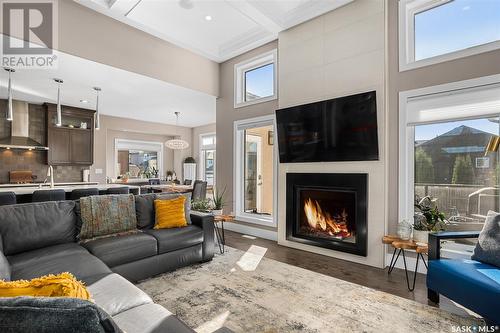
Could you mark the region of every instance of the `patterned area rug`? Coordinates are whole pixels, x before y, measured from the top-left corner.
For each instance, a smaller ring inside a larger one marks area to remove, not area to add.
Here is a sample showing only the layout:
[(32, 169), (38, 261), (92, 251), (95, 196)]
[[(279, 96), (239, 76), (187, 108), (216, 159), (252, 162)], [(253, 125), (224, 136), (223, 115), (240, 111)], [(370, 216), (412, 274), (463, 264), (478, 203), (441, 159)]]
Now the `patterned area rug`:
[(141, 282), (138, 286), (152, 297), (154, 301), (164, 306), (179, 317), (198, 332), (212, 332), (222, 326), (229, 328), (235, 332), (316, 332), (452, 332), (452, 327), (466, 325), (483, 324), (471, 318), (465, 318), (450, 314), (442, 310), (389, 294), (283, 263), (271, 259), (263, 258), (265, 248), (253, 246), (246, 252), (227, 247), (225, 255), (219, 255), (211, 262), (181, 269)]

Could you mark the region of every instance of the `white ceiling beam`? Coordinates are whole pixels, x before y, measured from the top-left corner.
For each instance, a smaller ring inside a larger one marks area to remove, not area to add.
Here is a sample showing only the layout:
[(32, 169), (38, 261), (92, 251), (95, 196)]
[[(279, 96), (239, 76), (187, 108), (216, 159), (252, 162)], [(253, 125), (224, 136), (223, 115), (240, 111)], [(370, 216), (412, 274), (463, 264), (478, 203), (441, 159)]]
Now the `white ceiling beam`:
[(264, 28), (272, 33), (277, 36), (280, 31), (284, 30), (284, 27), (282, 27), (276, 22), (272, 20), (265, 15), (247, 1), (237, 0), (224, 0), (233, 7)]

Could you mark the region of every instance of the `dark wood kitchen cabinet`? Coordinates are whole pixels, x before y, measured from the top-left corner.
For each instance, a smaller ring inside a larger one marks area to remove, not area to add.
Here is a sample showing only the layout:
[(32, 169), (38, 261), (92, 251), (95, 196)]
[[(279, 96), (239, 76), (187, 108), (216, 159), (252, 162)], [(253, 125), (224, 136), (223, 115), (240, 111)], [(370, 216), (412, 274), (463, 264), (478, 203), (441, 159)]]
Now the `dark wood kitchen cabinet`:
[[(66, 106), (62, 106), (62, 126), (59, 127), (55, 125), (56, 121), (56, 105), (52, 104), (46, 104), (47, 110), (47, 140), (49, 149), (48, 154), (48, 164), (53, 165), (82, 165), (84, 166), (93, 164), (94, 121), (94, 112), (96, 111)], [(81, 125), (86, 123), (86, 127)]]

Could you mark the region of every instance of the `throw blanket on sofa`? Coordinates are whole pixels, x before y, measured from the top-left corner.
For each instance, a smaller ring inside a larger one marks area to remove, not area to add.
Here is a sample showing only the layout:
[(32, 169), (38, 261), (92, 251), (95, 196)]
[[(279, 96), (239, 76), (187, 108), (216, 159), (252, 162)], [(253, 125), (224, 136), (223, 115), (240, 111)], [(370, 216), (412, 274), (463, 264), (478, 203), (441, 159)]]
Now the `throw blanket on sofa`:
[(80, 235), (81, 240), (133, 230), (137, 229), (137, 224), (135, 206), (135, 200), (133, 194), (127, 195), (108, 195), (84, 197), (80, 199), (80, 205), (82, 224)]

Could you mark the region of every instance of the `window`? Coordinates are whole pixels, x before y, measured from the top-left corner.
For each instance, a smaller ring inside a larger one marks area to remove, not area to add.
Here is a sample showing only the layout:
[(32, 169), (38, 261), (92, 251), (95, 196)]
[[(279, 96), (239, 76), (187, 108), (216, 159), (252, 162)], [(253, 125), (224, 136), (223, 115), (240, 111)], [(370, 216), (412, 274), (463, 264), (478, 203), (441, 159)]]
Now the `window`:
[(155, 178), (162, 177), (163, 173), (163, 143), (157, 142), (148, 142), (132, 140), (119, 139), (115, 139), (115, 158), (116, 164), (115, 175), (116, 179), (120, 176), (127, 176), (130, 178)]
[[(500, 76), (493, 76), (400, 93), (400, 117), (399, 218), (413, 221), (414, 211), (413, 205), (415, 198), (429, 196), (436, 199), (436, 204), (447, 220), (447, 230), (460, 231), (481, 230), (489, 210), (500, 211), (500, 172), (499, 153), (485, 150), (489, 142), (500, 135)], [(469, 248), (465, 241), (452, 247), (458, 251)]]
[(212, 186), (215, 184), (216, 150), (216, 134), (201, 134), (200, 137), (201, 146), (200, 144), (200, 179), (207, 181), (207, 184)]
[(488, 157), (477, 157), (476, 160), (476, 164), (475, 162), (476, 168), (486, 169), (489, 169), (490, 167), (490, 158)]
[(400, 70), (411, 69), (492, 50), (500, 48), (500, 1), (480, 0), (404, 0), (400, 2), (400, 38)]
[(235, 65), (235, 100), (234, 104), (235, 108), (276, 99), (277, 97), (277, 68), (276, 63), (277, 55), (277, 51), (273, 50), (250, 60)]
[(276, 211), (275, 207), (276, 203), (275, 199), (277, 162), (273, 141), (269, 139), (270, 135), (274, 130), (274, 121), (272, 116), (267, 117), (261, 117), (249, 120), (235, 122), (235, 187), (234, 191), (235, 199), (235, 209), (237, 218), (242, 221), (271, 226), (276, 225), (274, 217)]

